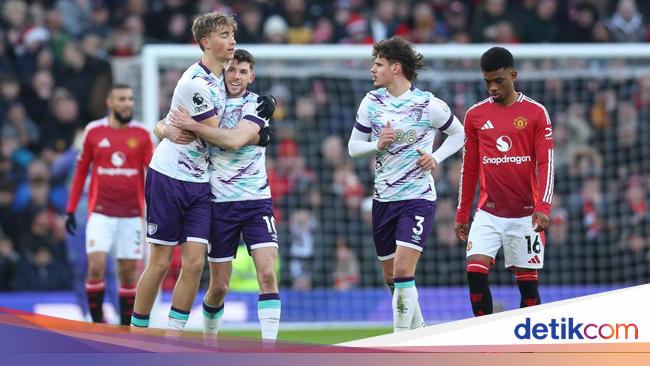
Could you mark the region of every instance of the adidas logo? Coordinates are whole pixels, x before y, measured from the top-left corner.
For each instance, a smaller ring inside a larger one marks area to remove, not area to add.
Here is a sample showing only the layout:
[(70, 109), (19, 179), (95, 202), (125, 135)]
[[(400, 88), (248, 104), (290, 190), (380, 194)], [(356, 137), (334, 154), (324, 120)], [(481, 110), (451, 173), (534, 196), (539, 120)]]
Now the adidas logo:
[(495, 129), (491, 121), (489, 120), (487, 120), (483, 126), (482, 125), (481, 130)]
[(527, 262), (530, 264), (537, 264), (541, 263), (541, 262), (538, 256), (536, 255)]
[(98, 147), (110, 147), (111, 145), (108, 139), (107, 138), (103, 138), (98, 144)]

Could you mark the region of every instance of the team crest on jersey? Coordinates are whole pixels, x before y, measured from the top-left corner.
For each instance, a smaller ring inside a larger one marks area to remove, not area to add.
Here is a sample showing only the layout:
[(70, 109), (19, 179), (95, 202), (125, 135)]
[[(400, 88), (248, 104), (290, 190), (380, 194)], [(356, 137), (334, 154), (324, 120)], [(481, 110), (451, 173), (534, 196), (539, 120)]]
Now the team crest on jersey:
[(147, 228), (147, 233), (150, 235), (152, 235), (156, 233), (158, 228), (158, 225), (153, 223), (148, 223)]
[(419, 122), (422, 116), (422, 108), (412, 108), (409, 112), (410, 117), (412, 118), (417, 122)]
[(127, 146), (131, 149), (133, 149), (137, 148), (139, 143), (137, 139), (133, 137), (129, 137), (126, 142)]
[(236, 109), (232, 112), (232, 114), (233, 120), (238, 122), (241, 118), (242, 116), (242, 112), (240, 108)]
[(526, 118), (522, 117), (518, 117), (514, 119), (514, 125), (517, 129), (521, 129), (525, 128), (528, 122)]

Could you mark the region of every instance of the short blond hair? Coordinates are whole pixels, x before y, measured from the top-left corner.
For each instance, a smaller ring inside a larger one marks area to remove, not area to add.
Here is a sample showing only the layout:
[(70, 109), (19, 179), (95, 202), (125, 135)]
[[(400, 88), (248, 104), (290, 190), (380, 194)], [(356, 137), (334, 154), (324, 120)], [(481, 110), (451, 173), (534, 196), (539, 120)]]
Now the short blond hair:
[(229, 27), (234, 32), (237, 28), (237, 24), (232, 16), (215, 11), (203, 14), (194, 19), (192, 26), (193, 37), (202, 50), (204, 49), (200, 43), (200, 39), (206, 38), (220, 27)]

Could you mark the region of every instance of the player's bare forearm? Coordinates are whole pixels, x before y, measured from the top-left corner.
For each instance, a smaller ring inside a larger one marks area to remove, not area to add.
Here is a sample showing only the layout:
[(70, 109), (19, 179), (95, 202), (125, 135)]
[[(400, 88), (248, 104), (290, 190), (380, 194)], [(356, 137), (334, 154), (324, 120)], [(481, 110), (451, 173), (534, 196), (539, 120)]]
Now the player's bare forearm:
[(158, 138), (162, 140), (162, 139), (166, 138), (165, 133), (166, 132), (164, 120), (159, 120), (155, 125), (153, 131), (154, 135)]
[(257, 134), (260, 128), (256, 127), (250, 128), (241, 125), (248, 122), (241, 122), (233, 129), (216, 128), (208, 125), (200, 124), (194, 132), (200, 137), (210, 144), (229, 150), (236, 150), (248, 144), (252, 144), (256, 143), (259, 137)]

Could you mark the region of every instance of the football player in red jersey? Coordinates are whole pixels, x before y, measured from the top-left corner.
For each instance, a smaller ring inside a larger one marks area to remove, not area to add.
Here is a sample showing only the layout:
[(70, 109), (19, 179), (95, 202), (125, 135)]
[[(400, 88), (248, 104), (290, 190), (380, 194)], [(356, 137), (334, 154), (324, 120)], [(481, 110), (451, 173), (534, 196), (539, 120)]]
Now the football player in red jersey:
[(120, 287), (119, 291), (121, 324), (129, 325), (135, 296), (136, 272), (136, 262), (143, 257), (144, 234), (143, 230), (144, 196), (144, 176), (153, 152), (152, 136), (143, 124), (132, 120), (134, 103), (132, 89), (128, 86), (119, 84), (112, 87), (106, 101), (109, 111), (108, 117), (91, 122), (85, 128), (82, 149), (78, 159), (67, 207), (66, 229), (72, 235), (76, 230), (75, 212), (85, 183), (89, 168), (92, 164), (89, 192), (89, 216), (86, 228), (86, 249), (88, 256), (88, 270), (86, 288), (90, 311), (93, 322), (103, 322), (104, 277), (107, 255), (110, 251), (118, 260)]
[[(506, 48), (494, 47), (482, 54), (480, 62), (483, 75), (490, 97), (472, 106), (466, 113), (464, 126), (466, 135), (455, 229), (458, 239), (467, 241), (467, 272), (472, 308), (475, 316), (490, 314), (493, 310), (491, 293), (488, 284), (488, 272), (500, 247), (504, 248), (505, 266), (514, 272), (521, 295), (521, 308), (541, 303), (538, 288), (538, 271), (543, 265), (545, 237), (544, 232), (548, 227), (553, 188), (553, 149), (551, 121), (545, 107), (522, 93), (515, 91), (514, 85), (517, 75), (512, 54)], [(477, 210), (470, 231), (468, 224), (474, 198), (476, 184), (480, 179), (480, 193)]]

